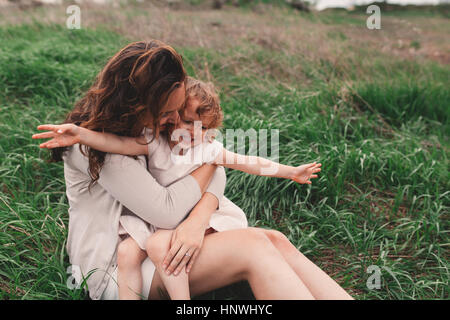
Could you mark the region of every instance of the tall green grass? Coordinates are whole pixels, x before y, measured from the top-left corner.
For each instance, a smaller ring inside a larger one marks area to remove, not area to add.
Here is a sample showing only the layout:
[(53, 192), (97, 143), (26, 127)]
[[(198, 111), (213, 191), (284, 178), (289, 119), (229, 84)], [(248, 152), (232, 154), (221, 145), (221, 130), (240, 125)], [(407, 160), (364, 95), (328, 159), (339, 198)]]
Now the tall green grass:
[[(372, 60), (373, 76), (361, 78), (329, 61), (302, 67), (310, 82), (298, 84), (287, 76), (288, 86), (276, 79), (289, 66), (296, 67), (299, 58), (280, 55), (275, 57), (258, 47), (240, 47), (242, 60), (236, 63), (244, 68), (251, 59), (261, 64), (276, 63), (267, 76), (251, 70), (241, 73), (223, 63), (231, 53), (195, 48), (178, 48), (183, 55), (190, 75), (200, 74), (206, 60), (216, 85), (220, 88), (226, 128), (278, 129), (280, 136), (280, 162), (293, 165), (319, 160), (324, 166), (320, 176), (310, 187), (283, 180), (252, 176), (229, 170), (226, 195), (246, 212), (250, 225), (273, 228), (282, 231), (303, 253), (320, 266), (358, 299), (448, 299), (448, 256), (449, 180), (448, 103), (449, 99), (448, 66), (389, 60), (390, 68), (378, 68), (380, 60)], [(62, 165), (46, 163), (47, 152), (38, 149), (38, 143), (30, 139), (38, 124), (60, 122), (78, 99), (110, 56), (132, 39), (126, 39), (106, 30), (67, 30), (60, 26), (34, 24), (0, 28), (0, 216), (0, 299), (82, 299), (87, 297), (82, 290), (70, 290), (66, 287), (68, 260), (65, 248), (68, 219)], [(252, 297), (247, 286), (237, 285), (202, 296), (208, 298), (233, 298)], [(391, 273), (383, 272), (381, 290), (368, 290), (366, 268), (371, 265), (390, 268)]]

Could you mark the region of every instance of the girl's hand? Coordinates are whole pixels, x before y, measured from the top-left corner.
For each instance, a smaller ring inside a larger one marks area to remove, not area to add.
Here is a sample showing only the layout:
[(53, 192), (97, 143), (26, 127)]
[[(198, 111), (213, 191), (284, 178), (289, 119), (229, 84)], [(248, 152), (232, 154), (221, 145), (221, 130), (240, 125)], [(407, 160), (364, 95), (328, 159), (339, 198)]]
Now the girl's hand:
[(44, 125), (41, 125), (36, 128), (39, 130), (49, 130), (49, 131), (33, 135), (32, 138), (35, 139), (41, 139), (52, 138), (52, 139), (41, 144), (40, 143), (40, 148), (53, 148), (70, 146), (79, 143), (81, 139), (80, 134), (80, 128), (73, 124), (67, 124), (57, 125), (48, 124)]
[(167, 274), (169, 275), (173, 272), (175, 276), (179, 274), (183, 268), (187, 265), (186, 272), (189, 272), (199, 252), (202, 245), (205, 233), (205, 228), (203, 224), (194, 219), (187, 218), (182, 222), (181, 222), (172, 234), (170, 249), (163, 262), (163, 268), (165, 268)]
[(308, 179), (319, 177), (314, 173), (317, 173), (321, 171), (320, 166), (321, 168), (321, 164), (319, 163), (314, 162), (296, 167), (294, 167), (291, 174), (289, 178), (294, 181), (301, 184), (309, 184), (313, 183)]

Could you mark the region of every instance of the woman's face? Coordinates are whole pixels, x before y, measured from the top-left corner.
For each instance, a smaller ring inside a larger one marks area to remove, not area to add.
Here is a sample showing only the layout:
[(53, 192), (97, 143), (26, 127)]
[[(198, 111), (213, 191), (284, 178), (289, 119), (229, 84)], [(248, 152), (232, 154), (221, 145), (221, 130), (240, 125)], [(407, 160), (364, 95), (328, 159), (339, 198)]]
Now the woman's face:
[[(174, 89), (169, 96), (166, 104), (160, 112), (160, 122), (159, 120), (160, 131), (165, 131), (168, 125), (177, 126), (180, 118), (179, 113), (184, 107), (185, 101), (185, 87), (184, 82), (180, 82), (178, 88)], [(152, 121), (148, 121), (146, 127), (152, 128)]]

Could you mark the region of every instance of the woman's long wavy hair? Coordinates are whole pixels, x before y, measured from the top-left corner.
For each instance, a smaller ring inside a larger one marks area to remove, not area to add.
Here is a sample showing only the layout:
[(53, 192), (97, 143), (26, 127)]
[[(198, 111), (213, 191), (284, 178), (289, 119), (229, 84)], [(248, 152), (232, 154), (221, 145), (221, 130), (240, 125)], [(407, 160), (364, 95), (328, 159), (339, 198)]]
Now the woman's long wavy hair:
[[(129, 44), (112, 57), (96, 78), (94, 83), (82, 99), (77, 102), (74, 108), (67, 116), (64, 123), (73, 123), (79, 126), (95, 131), (113, 133), (117, 135), (135, 137), (139, 136), (150, 118), (152, 122), (154, 136), (157, 138), (159, 134), (159, 124), (161, 110), (165, 105), (171, 92), (186, 80), (186, 73), (182, 61), (182, 57), (171, 47), (157, 40), (147, 42), (137, 42)], [(89, 158), (89, 173), (92, 180), (89, 187), (99, 179), (100, 171), (104, 163), (106, 153), (86, 147), (84, 152), (80, 144), (80, 151)], [(51, 161), (62, 161), (63, 154), (66, 148), (54, 148), (51, 154)]]

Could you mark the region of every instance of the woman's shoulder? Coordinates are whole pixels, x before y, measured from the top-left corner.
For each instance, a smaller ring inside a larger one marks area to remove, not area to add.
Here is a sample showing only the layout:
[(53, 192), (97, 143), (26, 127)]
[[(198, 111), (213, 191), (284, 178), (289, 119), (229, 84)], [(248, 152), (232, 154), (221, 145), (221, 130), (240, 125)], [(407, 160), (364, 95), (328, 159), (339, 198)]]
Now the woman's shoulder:
[(83, 161), (88, 161), (87, 157), (82, 153), (86, 154), (87, 150), (83, 150), (83, 152), (80, 150), (83, 146), (80, 147), (80, 143), (79, 145), (78, 143), (71, 146), (65, 147), (65, 149), (62, 155), (62, 160), (63, 158), (64, 163), (71, 164), (74, 160)]
[(84, 150), (80, 150), (80, 145), (81, 144), (76, 144), (65, 148), (65, 151), (63, 152), (62, 159), (64, 163), (65, 170), (68, 169), (72, 169), (72, 172), (78, 171), (84, 175), (89, 175), (88, 171), (89, 165), (89, 161), (87, 156), (87, 152)]
[[(89, 170), (89, 166), (88, 147), (83, 145), (78, 144), (74, 144), (66, 149), (63, 156), (64, 165), (70, 168), (79, 170), (83, 173), (88, 174)], [(129, 156), (118, 154), (106, 153), (103, 166), (102, 167), (106, 165), (119, 168), (123, 168), (127, 167), (130, 163), (134, 163), (136, 160), (141, 166), (145, 166), (145, 156)]]

